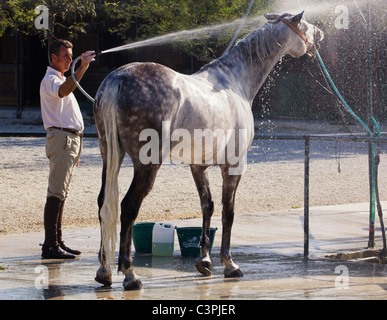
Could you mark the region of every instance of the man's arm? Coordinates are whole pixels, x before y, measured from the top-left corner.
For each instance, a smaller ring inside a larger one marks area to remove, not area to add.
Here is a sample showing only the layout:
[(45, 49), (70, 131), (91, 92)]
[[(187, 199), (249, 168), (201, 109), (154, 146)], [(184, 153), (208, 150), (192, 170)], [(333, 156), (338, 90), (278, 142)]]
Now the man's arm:
[[(82, 55), (81, 60), (81, 64), (79, 68), (74, 72), (74, 75), (78, 82), (81, 80), (84, 74), (88, 68), (91, 61), (95, 61), (95, 52), (93, 51), (88, 51)], [(59, 87), (59, 96), (62, 98), (69, 95), (71, 93), (75, 90), (76, 86), (76, 85), (72, 77), (68, 77), (64, 83)]]

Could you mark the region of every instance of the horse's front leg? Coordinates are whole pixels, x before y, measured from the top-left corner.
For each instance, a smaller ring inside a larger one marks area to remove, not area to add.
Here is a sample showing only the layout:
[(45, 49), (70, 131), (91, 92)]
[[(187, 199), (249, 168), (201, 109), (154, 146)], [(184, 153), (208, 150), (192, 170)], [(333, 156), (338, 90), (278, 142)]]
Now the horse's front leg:
[(210, 255), (209, 256), (210, 242), (210, 223), (214, 208), (210, 190), (207, 170), (208, 167), (191, 165), (191, 171), (199, 194), (201, 203), (201, 207), (203, 216), (202, 233), (200, 241), (200, 256), (196, 262), (195, 267), (199, 272), (206, 276), (210, 276), (212, 273), (211, 268), (212, 270)]
[(222, 203), (223, 207), (222, 216), (222, 235), (221, 250), (220, 255), (221, 261), (225, 266), (224, 273), (225, 277), (229, 278), (240, 277), (244, 277), (239, 267), (233, 261), (231, 257), (231, 247), (230, 243), (231, 237), (231, 233), (234, 216), (234, 210), (235, 196), (238, 185), (242, 175), (229, 175), (229, 167), (223, 165), (222, 170), (223, 181), (222, 196)]

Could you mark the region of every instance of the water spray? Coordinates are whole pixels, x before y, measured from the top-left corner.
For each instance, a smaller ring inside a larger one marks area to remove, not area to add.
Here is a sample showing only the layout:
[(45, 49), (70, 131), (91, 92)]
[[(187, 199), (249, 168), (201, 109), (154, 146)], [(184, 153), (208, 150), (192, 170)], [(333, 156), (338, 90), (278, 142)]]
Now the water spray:
[[(235, 41), (243, 26), (246, 22), (247, 17), (254, 3), (254, 0), (251, 0), (249, 5), (244, 16), (241, 21), (237, 20), (233, 22), (214, 26), (210, 27), (206, 27), (193, 30), (188, 30), (172, 33), (166, 35), (144, 40), (139, 42), (131, 43), (101, 51), (95, 51), (96, 56), (108, 53), (117, 52), (121, 51), (163, 43), (173, 41), (183, 41), (189, 39), (195, 39), (195, 34), (211, 34), (220, 30), (224, 30), (224, 28), (232, 26), (239, 22), (239, 25), (234, 35), (227, 48), (223, 54), (224, 55), (228, 52)], [(82, 56), (78, 56), (73, 62), (71, 69), (71, 74), (74, 81), (79, 90), (93, 103), (95, 99), (90, 96), (81, 86), (77, 80), (74, 74), (75, 66)]]
[(243, 18), (233, 37), (225, 51), (224, 50), (223, 56), (228, 53), (236, 39), (242, 28), (252, 7), (254, 3), (254, 0), (251, 0), (251, 1)]
[[(378, 166), (380, 162), (379, 152), (377, 151), (375, 154), (375, 147), (374, 143), (371, 143), (371, 169), (370, 167), (371, 174), (370, 185), (371, 183), (370, 222), (369, 230), (370, 234), (370, 238), (368, 246), (373, 247), (374, 246), (373, 239), (375, 219), (375, 200), (377, 204), (377, 209), (382, 231), (383, 243), (383, 249), (382, 254), (386, 253), (387, 248), (384, 224), (383, 219), (382, 208), (380, 203), (377, 179), (378, 175)], [(317, 49), (316, 51), (316, 55), (324, 73), (335, 92), (342, 103), (353, 117), (366, 129), (371, 138), (373, 138), (373, 133), (371, 130), (349, 106), (340, 93), (334, 83), (324, 64), (322, 59)], [(380, 139), (381, 134), (380, 127), (375, 119), (371, 114), (371, 119), (377, 130), (377, 134)]]
[[(95, 51), (96, 56), (104, 54), (122, 51), (132, 49), (154, 45), (157, 45), (173, 41), (184, 41), (188, 39), (192, 40), (196, 38), (195, 34), (207, 34), (211, 31), (213, 32), (217, 32), (224, 29), (225, 27), (230, 26), (235, 24), (235, 22), (231, 23), (214, 26), (210, 28), (207, 27), (193, 30), (177, 32), (145, 40), (127, 44), (109, 49), (101, 51)], [(78, 56), (73, 62), (71, 68), (71, 74), (74, 81), (79, 90), (92, 102), (94, 103), (94, 98), (89, 95), (82, 87), (77, 80), (74, 74), (76, 63), (80, 60), (82, 56)], [(241, 21), (244, 23), (244, 20)]]

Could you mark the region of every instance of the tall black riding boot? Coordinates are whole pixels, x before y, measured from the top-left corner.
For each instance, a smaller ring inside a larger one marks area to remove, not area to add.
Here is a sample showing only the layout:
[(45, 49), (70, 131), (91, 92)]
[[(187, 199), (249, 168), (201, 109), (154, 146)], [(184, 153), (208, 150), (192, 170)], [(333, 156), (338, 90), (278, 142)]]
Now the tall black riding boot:
[(46, 203), (44, 213), (45, 240), (42, 246), (42, 258), (49, 259), (73, 259), (76, 257), (61, 250), (57, 241), (57, 228), (60, 211), (61, 200), (55, 197), (48, 197)]
[(65, 244), (62, 238), (62, 219), (63, 215), (64, 207), (65, 200), (63, 200), (60, 205), (58, 220), (57, 227), (57, 240), (60, 247), (60, 248), (69, 253), (75, 255), (79, 255), (82, 253), (78, 250), (72, 249), (65, 245)]

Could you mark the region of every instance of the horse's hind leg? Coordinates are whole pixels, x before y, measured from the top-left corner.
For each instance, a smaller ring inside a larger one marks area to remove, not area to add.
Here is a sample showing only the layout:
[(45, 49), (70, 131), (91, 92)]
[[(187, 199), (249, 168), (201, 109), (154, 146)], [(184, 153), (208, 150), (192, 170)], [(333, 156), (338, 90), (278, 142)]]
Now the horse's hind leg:
[[(100, 267), (97, 271), (96, 275), (95, 280), (105, 286), (111, 286), (112, 282), (112, 272), (109, 264), (106, 260), (106, 255), (102, 248), (102, 240), (101, 241), (100, 249), (98, 256), (100, 264)], [(98, 196), (98, 203), (99, 213), (98, 211), (100, 225), (101, 223), (101, 219), (100, 212), (103, 205), (105, 196), (106, 174), (107, 167), (106, 166), (106, 148), (104, 148), (104, 144), (102, 141), (101, 148), (101, 152), (103, 160), (102, 179), (101, 187), (100, 192)], [(121, 149), (120, 160), (120, 166), (122, 162), (125, 154), (125, 153)], [(101, 238), (102, 239), (102, 235)]]
[(121, 229), (120, 240), (119, 261), (118, 270), (123, 272), (125, 275), (123, 285), (126, 290), (133, 290), (142, 288), (142, 284), (133, 271), (131, 257), (131, 243), (133, 226), (143, 200), (153, 187), (157, 172), (160, 166), (161, 165), (149, 165), (135, 164), (133, 180), (129, 189), (121, 204)]
[[(96, 275), (95, 280), (105, 286), (111, 286), (112, 282), (112, 274), (111, 269), (107, 262), (106, 261), (106, 256), (102, 248), (102, 239), (98, 256), (100, 264), (100, 267), (97, 271)], [(102, 180), (101, 189), (98, 197), (98, 201), (99, 213), (98, 211), (100, 225), (101, 224), (101, 220), (100, 211), (103, 205), (104, 199), (106, 179), (106, 165), (103, 166), (102, 175)]]
[(200, 198), (203, 217), (202, 233), (200, 241), (200, 256), (196, 262), (195, 267), (199, 272), (206, 276), (210, 276), (212, 274), (211, 269), (211, 262), (209, 253), (210, 245), (210, 222), (214, 209), (214, 207), (209, 186), (208, 174), (207, 169), (209, 167), (191, 165), (191, 171), (199, 194)]
[(223, 179), (222, 196), (223, 211), (222, 212), (222, 235), (221, 250), (220, 255), (221, 261), (225, 266), (224, 273), (225, 277), (244, 277), (238, 266), (232, 261), (231, 256), (231, 250), (230, 246), (231, 232), (234, 216), (234, 210), (235, 196), (236, 192), (241, 176), (239, 175), (230, 175), (228, 166), (221, 167)]

